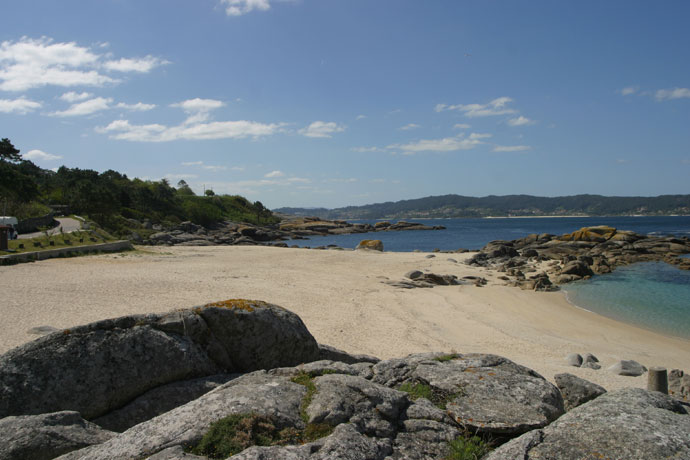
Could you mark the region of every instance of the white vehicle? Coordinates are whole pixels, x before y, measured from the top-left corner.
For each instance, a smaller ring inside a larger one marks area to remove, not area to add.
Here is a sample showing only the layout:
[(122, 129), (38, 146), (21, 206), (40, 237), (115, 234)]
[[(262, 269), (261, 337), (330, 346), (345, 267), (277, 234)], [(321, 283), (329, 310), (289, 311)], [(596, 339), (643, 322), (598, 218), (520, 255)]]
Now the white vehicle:
[(0, 216), (0, 225), (6, 225), (11, 227), (9, 234), (9, 239), (17, 239), (18, 234), (17, 230), (18, 220), (16, 217), (6, 216)]

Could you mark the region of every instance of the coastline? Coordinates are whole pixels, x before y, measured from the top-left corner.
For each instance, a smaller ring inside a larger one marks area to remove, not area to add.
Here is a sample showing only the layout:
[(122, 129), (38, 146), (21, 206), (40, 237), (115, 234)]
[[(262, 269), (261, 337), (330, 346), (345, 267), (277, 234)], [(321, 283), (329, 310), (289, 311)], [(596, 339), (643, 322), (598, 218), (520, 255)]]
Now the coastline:
[[(629, 386), (646, 387), (646, 377), (624, 377), (611, 374), (605, 368), (620, 359), (633, 359), (645, 365), (690, 370), (690, 341), (667, 336), (601, 316), (570, 304), (563, 293), (526, 291), (502, 285), (495, 272), (462, 264), (465, 254), (449, 254), (458, 264), (441, 255), (427, 259), (428, 253), (406, 253), (355, 251), (326, 251), (252, 246), (206, 247), (153, 247), (130, 253), (53, 260), (0, 268), (0, 275), (11, 287), (3, 309), (4, 320), (0, 326), (0, 354), (37, 337), (26, 332), (33, 327), (48, 326), (62, 329), (103, 319), (136, 313), (163, 312), (230, 298), (245, 298), (263, 300), (280, 305), (298, 314), (318, 341), (354, 353), (367, 353), (386, 359), (416, 352), (437, 351), (477, 352), (501, 355), (533, 369), (551, 381), (556, 373), (569, 372), (611, 389)], [(487, 286), (440, 286), (429, 289), (399, 289), (381, 282), (402, 279), (405, 272), (415, 269), (441, 274), (481, 276), (488, 280)], [(576, 368), (564, 364), (567, 353), (593, 353), (601, 360), (602, 370)]]

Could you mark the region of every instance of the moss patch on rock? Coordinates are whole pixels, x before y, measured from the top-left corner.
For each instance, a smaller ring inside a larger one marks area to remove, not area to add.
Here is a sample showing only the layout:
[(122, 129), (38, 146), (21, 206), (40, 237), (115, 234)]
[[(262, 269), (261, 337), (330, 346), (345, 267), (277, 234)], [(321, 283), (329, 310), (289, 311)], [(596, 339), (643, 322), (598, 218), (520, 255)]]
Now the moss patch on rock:
[(268, 305), (266, 302), (257, 300), (237, 299), (227, 299), (229, 300), (220, 301), (209, 303), (203, 306), (203, 308), (212, 308), (210, 307), (220, 308), (235, 309), (244, 310), (249, 312), (253, 312), (255, 308), (260, 307), (267, 307)]
[(411, 400), (422, 398), (428, 399), (433, 404), (444, 411), (447, 404), (455, 398), (464, 394), (461, 388), (458, 388), (459, 391), (453, 392), (435, 387), (421, 381), (404, 382), (398, 389), (409, 394)]

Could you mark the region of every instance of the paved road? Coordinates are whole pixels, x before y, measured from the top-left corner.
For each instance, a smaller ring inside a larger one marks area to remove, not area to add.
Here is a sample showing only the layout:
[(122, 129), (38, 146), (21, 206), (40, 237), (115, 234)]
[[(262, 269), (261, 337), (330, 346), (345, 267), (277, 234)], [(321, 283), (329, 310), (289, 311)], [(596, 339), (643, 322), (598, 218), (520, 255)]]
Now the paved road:
[[(81, 221), (72, 218), (64, 217), (56, 218), (60, 225), (50, 230), (51, 234), (56, 235), (60, 233), (60, 227), (64, 233), (69, 233), (81, 229)], [(26, 239), (43, 236), (45, 234), (42, 232), (35, 232), (31, 233), (23, 234), (18, 235), (18, 239)]]

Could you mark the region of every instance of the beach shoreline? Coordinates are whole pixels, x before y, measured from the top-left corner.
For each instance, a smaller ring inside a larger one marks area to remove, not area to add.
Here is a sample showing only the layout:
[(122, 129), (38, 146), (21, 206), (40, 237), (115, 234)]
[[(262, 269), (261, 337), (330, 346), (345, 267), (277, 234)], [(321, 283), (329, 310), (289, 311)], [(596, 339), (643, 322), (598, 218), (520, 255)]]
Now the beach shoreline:
[[(427, 259), (429, 253), (319, 250), (251, 246), (177, 247), (148, 247), (129, 253), (51, 260), (0, 268), (0, 279), (8, 286), (0, 329), (0, 354), (38, 337), (26, 332), (34, 327), (49, 326), (62, 329), (99, 320), (126, 315), (163, 312), (230, 298), (246, 298), (268, 301), (297, 313), (318, 341), (354, 353), (367, 353), (383, 359), (430, 351), (490, 353), (503, 356), (535, 370), (551, 381), (556, 373), (569, 372), (599, 384), (610, 390), (627, 386), (646, 387), (646, 376), (633, 378), (614, 375), (605, 369), (620, 359), (633, 359), (645, 365), (690, 370), (690, 341), (667, 336), (601, 316), (570, 304), (562, 292), (533, 292), (503, 285), (496, 272), (462, 263), (468, 254), (439, 254)], [(415, 269), (434, 273), (485, 277), (488, 286), (440, 286), (432, 288), (400, 289), (383, 283), (402, 279), (406, 272)], [(570, 353), (593, 353), (601, 360), (602, 370), (575, 368), (566, 364), (565, 356)]]

